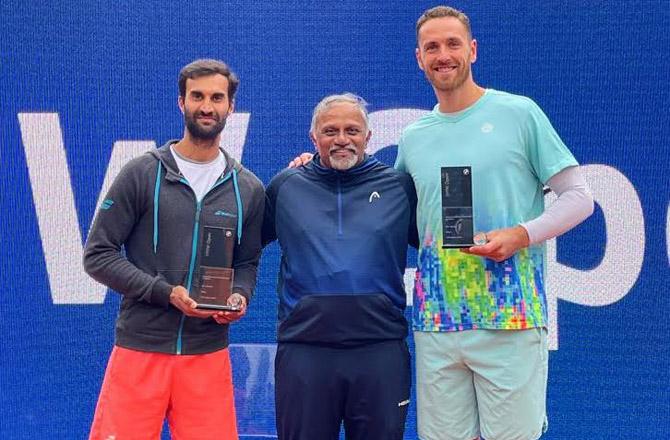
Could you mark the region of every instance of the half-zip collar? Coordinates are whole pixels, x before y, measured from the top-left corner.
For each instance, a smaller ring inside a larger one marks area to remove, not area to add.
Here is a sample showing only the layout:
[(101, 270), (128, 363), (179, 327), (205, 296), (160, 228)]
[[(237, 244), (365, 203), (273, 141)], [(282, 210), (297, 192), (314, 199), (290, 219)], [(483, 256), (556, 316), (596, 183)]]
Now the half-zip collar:
[(317, 152), (313, 158), (312, 161), (305, 166), (305, 172), (313, 175), (314, 179), (324, 181), (335, 187), (335, 191), (337, 208), (337, 236), (342, 237), (345, 232), (345, 216), (344, 212), (346, 203), (345, 197), (351, 187), (358, 185), (360, 179), (367, 179), (372, 175), (371, 170), (378, 167), (386, 167), (375, 158), (366, 154), (362, 162), (353, 168), (346, 170), (337, 170), (332, 168), (324, 167), (321, 163), (320, 156)]

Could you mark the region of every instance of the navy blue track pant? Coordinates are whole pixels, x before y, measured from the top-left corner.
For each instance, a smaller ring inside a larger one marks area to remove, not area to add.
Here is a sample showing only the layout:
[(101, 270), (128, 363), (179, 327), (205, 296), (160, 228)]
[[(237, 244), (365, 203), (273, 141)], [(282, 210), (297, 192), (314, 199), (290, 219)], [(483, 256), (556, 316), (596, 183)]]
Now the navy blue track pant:
[(402, 440), (410, 395), (411, 373), (409, 352), (405, 340), (391, 340), (349, 348), (336, 348), (296, 343), (279, 343), (275, 360), (275, 389), (277, 430), (279, 440), (337, 440), (342, 421), (347, 440)]

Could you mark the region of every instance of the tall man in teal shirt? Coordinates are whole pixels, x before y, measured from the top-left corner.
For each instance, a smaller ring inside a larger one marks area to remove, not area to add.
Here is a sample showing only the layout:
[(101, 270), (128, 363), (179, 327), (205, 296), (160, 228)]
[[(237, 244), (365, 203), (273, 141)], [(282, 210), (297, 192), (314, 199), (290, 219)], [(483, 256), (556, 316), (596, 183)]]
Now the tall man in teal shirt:
[[(419, 437), (424, 440), (470, 440), (482, 436), (489, 440), (535, 440), (546, 430), (547, 335), (546, 262), (544, 242), (574, 227), (591, 214), (594, 205), (576, 161), (538, 105), (528, 98), (478, 86), (473, 80), (471, 66), (477, 59), (477, 42), (472, 37), (468, 16), (453, 8), (442, 6), (425, 11), (416, 24), (416, 60), (434, 89), (438, 102), (433, 111), (406, 128), (400, 138), (396, 168), (412, 175), (418, 195), (417, 219), (420, 244), (415, 282), (413, 318), (417, 368), (418, 423)], [(441, 167), (467, 166), (471, 169), (474, 230), (483, 233), (485, 243), (461, 250), (443, 248)], [(545, 211), (543, 192), (545, 183), (559, 196), (556, 202)]]

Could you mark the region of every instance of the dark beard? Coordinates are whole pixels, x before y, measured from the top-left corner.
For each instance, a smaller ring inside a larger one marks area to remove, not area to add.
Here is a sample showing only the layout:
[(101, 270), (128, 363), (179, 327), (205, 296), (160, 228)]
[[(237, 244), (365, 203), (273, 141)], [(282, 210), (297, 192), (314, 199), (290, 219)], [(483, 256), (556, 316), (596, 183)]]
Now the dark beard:
[(469, 69), (462, 72), (458, 72), (458, 75), (454, 78), (453, 82), (446, 85), (440, 84), (437, 81), (433, 82), (430, 77), (427, 73), (425, 73), (426, 79), (438, 90), (445, 92), (451, 92), (459, 88), (465, 83), (469, 76)]
[(184, 122), (188, 131), (194, 139), (205, 140), (213, 140), (219, 135), (226, 125), (226, 118), (219, 118), (214, 126), (208, 127), (203, 127), (199, 125), (196, 119), (197, 116), (184, 112)]

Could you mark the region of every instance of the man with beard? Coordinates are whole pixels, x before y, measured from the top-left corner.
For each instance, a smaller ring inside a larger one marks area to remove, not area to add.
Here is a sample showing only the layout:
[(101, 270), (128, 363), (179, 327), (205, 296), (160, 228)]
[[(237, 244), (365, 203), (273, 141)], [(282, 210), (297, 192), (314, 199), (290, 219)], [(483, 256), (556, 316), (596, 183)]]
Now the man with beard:
[[(179, 75), (179, 107), (185, 118), (184, 136), (127, 163), (110, 188), (92, 226), (84, 251), (84, 265), (88, 275), (122, 294), (122, 301), (116, 323), (115, 344), (107, 367), (90, 434), (90, 439), (158, 439), (166, 417), (174, 438), (210, 438), (237, 439), (230, 360), (228, 349), (228, 325), (243, 316), (255, 286), (257, 266), (260, 255), (264, 192), (260, 181), (219, 147), (220, 135), (232, 110), (239, 81), (226, 64), (215, 60), (197, 60), (183, 68)], [(234, 279), (228, 303), (239, 311), (217, 311), (196, 309), (196, 303), (189, 295), (198, 285), (203, 276), (199, 269), (210, 242), (203, 239), (205, 231), (220, 231), (228, 238), (229, 248), (220, 255), (223, 266), (234, 269)]]
[(277, 432), (281, 440), (336, 440), (343, 422), (347, 439), (402, 439), (410, 392), (410, 360), (406, 343), (407, 325), (403, 313), (406, 302), (403, 280), (408, 242), (417, 245), (415, 217), (416, 195), (410, 177), (366, 155), (365, 150), (371, 135), (365, 103), (353, 94), (327, 96), (314, 108), (310, 136), (318, 151), (312, 162), (303, 167), (285, 170), (273, 178), (268, 187), (263, 232), (263, 244), (278, 238), (282, 254), (278, 287), (279, 303), (278, 347), (275, 362)]
[[(593, 201), (576, 161), (540, 108), (528, 98), (481, 87), (473, 81), (471, 66), (477, 59), (477, 42), (472, 37), (468, 16), (455, 9), (441, 6), (426, 11), (416, 23), (416, 60), (433, 87), (438, 101), (433, 111), (404, 129), (399, 144), (396, 168), (411, 174), (419, 194), (417, 214), (420, 244), (415, 283), (413, 319), (416, 357), (419, 438), (426, 440), (468, 440), (480, 437), (498, 440), (535, 440), (546, 430), (547, 336), (547, 304), (545, 290), (545, 241), (562, 234), (587, 218), (593, 212)], [(445, 248), (441, 174), (448, 167), (470, 167), (475, 231), (481, 231), (477, 245), (462, 250)], [(559, 197), (548, 209), (544, 210), (543, 187), (546, 183)]]

